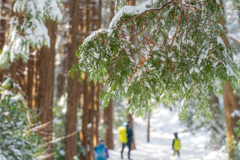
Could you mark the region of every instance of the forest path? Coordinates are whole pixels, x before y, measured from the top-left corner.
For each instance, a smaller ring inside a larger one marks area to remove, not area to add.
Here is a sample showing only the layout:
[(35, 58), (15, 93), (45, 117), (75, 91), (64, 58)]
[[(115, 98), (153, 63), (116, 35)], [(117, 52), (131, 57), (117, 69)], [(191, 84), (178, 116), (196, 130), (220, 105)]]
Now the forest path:
[[(167, 108), (159, 107), (159, 109), (154, 111), (151, 116), (150, 142), (147, 142), (147, 120), (138, 119), (134, 118), (134, 133), (136, 144), (137, 149), (131, 151), (131, 158), (134, 160), (171, 160), (175, 159), (182, 160), (208, 160), (212, 159), (217, 160), (225, 160), (223, 159), (216, 158), (216, 154), (206, 157), (209, 152), (206, 148), (208, 144), (210, 138), (209, 134), (205, 131), (199, 131), (194, 135), (189, 132), (183, 132), (185, 126), (181, 123), (179, 119), (178, 112), (171, 111)], [(172, 145), (172, 141), (174, 137), (173, 134), (174, 132), (178, 132), (182, 147), (180, 151), (181, 158), (175, 157), (173, 155)], [(121, 144), (117, 138), (117, 134), (115, 131), (115, 150), (109, 150), (110, 156), (110, 160), (120, 160), (120, 156)], [(124, 153), (124, 157), (126, 160), (128, 148), (125, 148)]]

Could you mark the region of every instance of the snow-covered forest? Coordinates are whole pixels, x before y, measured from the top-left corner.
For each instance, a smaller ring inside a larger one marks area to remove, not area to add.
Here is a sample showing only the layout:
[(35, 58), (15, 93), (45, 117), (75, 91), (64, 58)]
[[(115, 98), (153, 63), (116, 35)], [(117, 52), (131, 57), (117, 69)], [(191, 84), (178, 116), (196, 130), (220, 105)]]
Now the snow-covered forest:
[[(0, 160), (101, 160), (100, 155), (110, 160), (116, 160), (125, 158), (137, 160), (169, 160), (173, 159), (190, 160), (240, 160), (240, 1), (236, 0), (0, 0), (1, 13), (0, 22)], [(121, 155), (122, 148), (126, 144), (125, 149)], [(131, 148), (131, 154), (128, 153), (128, 147)], [(105, 150), (100, 150), (103, 145)]]

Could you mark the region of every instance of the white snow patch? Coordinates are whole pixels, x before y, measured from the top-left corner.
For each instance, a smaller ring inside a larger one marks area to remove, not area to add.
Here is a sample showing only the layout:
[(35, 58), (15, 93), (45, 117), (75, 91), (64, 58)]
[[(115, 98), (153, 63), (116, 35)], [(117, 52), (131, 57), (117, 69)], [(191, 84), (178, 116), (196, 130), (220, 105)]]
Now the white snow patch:
[(231, 113), (231, 117), (235, 117), (236, 116), (240, 118), (240, 111), (239, 110), (235, 110)]

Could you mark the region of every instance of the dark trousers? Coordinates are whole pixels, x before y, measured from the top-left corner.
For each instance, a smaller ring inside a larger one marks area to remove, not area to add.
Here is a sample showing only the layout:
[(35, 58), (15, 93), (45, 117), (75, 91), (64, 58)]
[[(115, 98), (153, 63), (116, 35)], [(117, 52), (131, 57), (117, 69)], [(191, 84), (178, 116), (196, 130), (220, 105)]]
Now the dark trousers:
[(130, 158), (131, 144), (131, 142), (126, 142), (128, 143), (122, 143), (121, 157), (122, 159), (123, 155), (123, 152), (126, 145), (127, 145), (129, 150), (128, 153), (128, 158)]
[(174, 157), (177, 153), (178, 157), (180, 157), (180, 155), (179, 150), (174, 150)]

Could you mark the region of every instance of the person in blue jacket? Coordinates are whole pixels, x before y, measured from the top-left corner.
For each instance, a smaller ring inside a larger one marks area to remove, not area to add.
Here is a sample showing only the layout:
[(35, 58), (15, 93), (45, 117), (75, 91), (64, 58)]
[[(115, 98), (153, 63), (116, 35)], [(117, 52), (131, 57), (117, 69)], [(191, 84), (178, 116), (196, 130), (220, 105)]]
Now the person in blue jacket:
[(130, 156), (131, 146), (133, 140), (132, 136), (133, 138), (133, 132), (130, 126), (131, 121), (129, 121), (125, 124), (122, 125), (125, 125), (127, 128), (127, 143), (122, 143), (121, 158), (122, 160), (123, 158), (123, 152), (126, 145), (127, 145), (129, 150), (128, 151), (128, 159), (130, 160)]
[(105, 145), (105, 141), (104, 140), (100, 140), (100, 143), (95, 147), (94, 148), (94, 152), (95, 150), (94, 155), (94, 160), (107, 160), (108, 157), (109, 159), (108, 149)]

